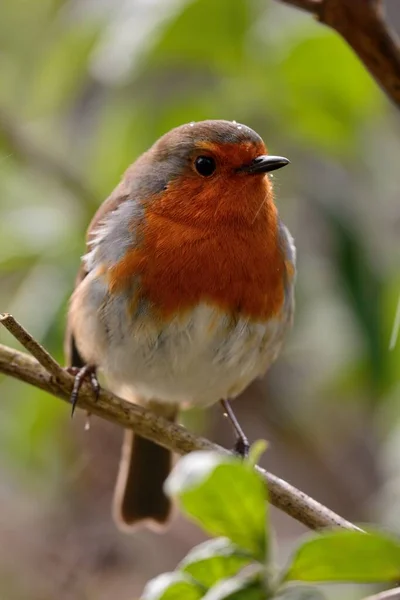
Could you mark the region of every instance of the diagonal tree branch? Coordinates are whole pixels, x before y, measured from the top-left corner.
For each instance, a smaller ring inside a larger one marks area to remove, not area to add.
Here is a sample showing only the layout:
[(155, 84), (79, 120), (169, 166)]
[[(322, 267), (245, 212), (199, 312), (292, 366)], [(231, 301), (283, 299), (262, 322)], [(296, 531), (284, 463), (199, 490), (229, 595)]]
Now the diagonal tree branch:
[(0, 324), (4, 326), (20, 343), (23, 346), (29, 351), (44, 368), (48, 372), (56, 377), (63, 376), (64, 371), (62, 368), (40, 344), (8, 313), (0, 314)]
[(365, 600), (400, 600), (400, 592), (399, 588), (394, 588), (377, 594), (364, 599)]
[[(80, 391), (79, 407), (126, 428), (130, 428), (140, 435), (157, 443), (181, 455), (197, 450), (212, 450), (228, 453), (227, 450), (202, 437), (196, 436), (181, 426), (170, 422), (139, 406), (122, 399), (102, 389), (96, 402), (90, 385), (85, 381)], [(41, 359), (41, 364), (31, 356), (0, 344), (0, 372), (41, 389), (65, 401), (69, 402), (74, 380), (73, 376), (55, 362), (41, 346), (9, 315), (0, 315), (0, 323), (6, 326), (11, 333), (16, 333), (19, 340), (27, 349), (34, 352), (37, 357)], [(311, 529), (320, 529), (326, 527), (340, 527), (348, 529), (360, 529), (285, 481), (257, 466), (258, 471), (265, 480), (268, 487), (270, 499), (272, 504)]]
[(393, 102), (400, 107), (400, 46), (398, 38), (390, 29), (384, 17), (382, 0), (279, 0), (284, 3), (304, 10), (315, 16), (319, 21), (337, 31), (353, 49), (368, 70)]

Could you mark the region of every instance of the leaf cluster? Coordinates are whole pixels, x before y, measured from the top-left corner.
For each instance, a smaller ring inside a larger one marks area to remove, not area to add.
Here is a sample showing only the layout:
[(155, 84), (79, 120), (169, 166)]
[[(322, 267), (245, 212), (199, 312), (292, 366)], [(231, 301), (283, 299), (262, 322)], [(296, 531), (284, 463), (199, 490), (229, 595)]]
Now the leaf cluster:
[(277, 598), (284, 600), (320, 600), (324, 598), (322, 591), (312, 583), (347, 582), (365, 583), (394, 582), (400, 578), (400, 540), (384, 532), (340, 529), (326, 531), (308, 536), (294, 551), (287, 565), (282, 570), (274, 567), (271, 549), (271, 533), (268, 511), (268, 494), (265, 484), (253, 468), (253, 460), (245, 461), (213, 452), (194, 452), (181, 459), (167, 481), (166, 490), (171, 497), (178, 499), (181, 509), (209, 534), (216, 537), (193, 548), (173, 572), (163, 574), (150, 581), (144, 589), (141, 600), (258, 600)]

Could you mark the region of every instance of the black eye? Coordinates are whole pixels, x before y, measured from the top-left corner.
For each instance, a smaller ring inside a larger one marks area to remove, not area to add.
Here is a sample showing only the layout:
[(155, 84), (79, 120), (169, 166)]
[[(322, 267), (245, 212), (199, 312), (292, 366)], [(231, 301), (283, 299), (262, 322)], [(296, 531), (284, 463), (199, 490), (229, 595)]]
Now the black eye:
[(214, 159), (208, 156), (198, 156), (195, 161), (195, 167), (198, 173), (203, 176), (207, 177), (211, 176), (214, 172), (216, 168), (216, 164)]

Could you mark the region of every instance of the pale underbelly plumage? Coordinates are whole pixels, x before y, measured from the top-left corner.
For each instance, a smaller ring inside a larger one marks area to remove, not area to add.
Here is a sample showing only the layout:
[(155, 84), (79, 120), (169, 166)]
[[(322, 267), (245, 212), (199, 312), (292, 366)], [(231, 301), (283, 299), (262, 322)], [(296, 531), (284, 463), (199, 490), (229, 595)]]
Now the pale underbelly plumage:
[(246, 317), (225, 314), (220, 308), (204, 302), (178, 316), (164, 321), (158, 320), (148, 306), (142, 302), (135, 313), (130, 312), (127, 298), (124, 294), (109, 297), (106, 283), (91, 272), (80, 285), (85, 289), (72, 298), (72, 305), (76, 304), (76, 310), (71, 311), (73, 331), (79, 331), (77, 342), (78, 349), (85, 361), (99, 366), (103, 372), (109, 387), (115, 392), (128, 399), (136, 397), (143, 401), (154, 399), (186, 405), (204, 406), (225, 398), (235, 397), (256, 378), (262, 375), (278, 355), (286, 330), (290, 324), (293, 308), (291, 303), (285, 303), (280, 314), (266, 321), (255, 321)]

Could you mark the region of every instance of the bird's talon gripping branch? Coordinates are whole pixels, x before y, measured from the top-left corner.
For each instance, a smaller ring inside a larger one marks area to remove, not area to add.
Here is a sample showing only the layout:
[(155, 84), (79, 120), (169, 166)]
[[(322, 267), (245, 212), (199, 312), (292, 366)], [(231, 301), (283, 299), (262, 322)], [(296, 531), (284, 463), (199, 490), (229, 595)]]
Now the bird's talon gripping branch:
[(236, 442), (233, 450), (235, 454), (244, 459), (248, 457), (250, 447), (249, 443), (246, 437), (239, 437)]
[(74, 414), (77, 403), (80, 389), (86, 377), (90, 381), (96, 401), (98, 399), (100, 391), (100, 386), (97, 378), (96, 371), (96, 367), (93, 365), (86, 365), (82, 368), (72, 367), (67, 367), (66, 369), (68, 373), (75, 376), (74, 385), (71, 393), (70, 400), (72, 406), (71, 413), (71, 418)]

